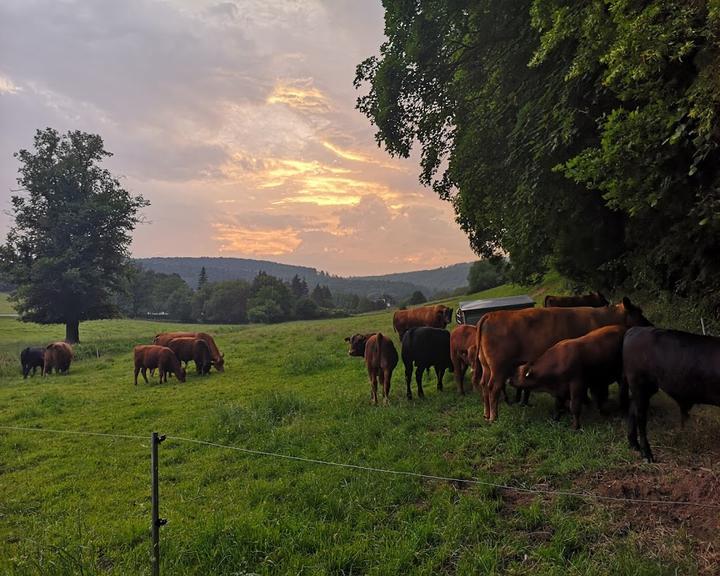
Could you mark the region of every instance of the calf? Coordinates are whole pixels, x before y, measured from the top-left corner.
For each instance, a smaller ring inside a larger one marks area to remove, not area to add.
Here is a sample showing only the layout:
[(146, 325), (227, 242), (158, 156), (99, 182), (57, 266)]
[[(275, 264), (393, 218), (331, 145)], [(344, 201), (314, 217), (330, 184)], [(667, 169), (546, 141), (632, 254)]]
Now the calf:
[(580, 416), (582, 404), (586, 396), (586, 390), (590, 389), (599, 408), (607, 398), (609, 385), (615, 381), (620, 382), (622, 378), (622, 349), (623, 337), (628, 328), (620, 325), (611, 325), (594, 330), (578, 338), (562, 340), (550, 348), (535, 361), (519, 366), (515, 384), (518, 388), (545, 390), (556, 397), (555, 419), (558, 420), (568, 400), (573, 420), (571, 425), (575, 429), (580, 429)]
[(24, 380), (26, 378), (32, 368), (32, 376), (34, 376), (37, 368), (41, 368), (41, 376), (44, 375), (44, 366), (45, 348), (37, 347), (26, 347), (21, 353), (20, 357), (23, 375)]
[(476, 336), (477, 329), (475, 325), (459, 325), (451, 332), (450, 339), (450, 353), (455, 381), (459, 392), (464, 395), (464, 378), (468, 368), (472, 363), (473, 355), (475, 354)]
[(44, 375), (52, 374), (53, 368), (58, 373), (67, 373), (73, 358), (73, 351), (70, 345), (63, 341), (59, 341), (50, 344), (46, 347), (44, 357)]
[(546, 295), (544, 302), (544, 307), (602, 307), (610, 305), (608, 301), (601, 292), (595, 292), (583, 295), (565, 296)]
[[(647, 415), (650, 397), (660, 388), (676, 401), (679, 406), (683, 426), (693, 405), (700, 404), (720, 405), (720, 338), (693, 334), (681, 331), (642, 327), (628, 329), (623, 346), (623, 367), (624, 377), (631, 393), (630, 409), (628, 415), (628, 440), (631, 447), (639, 451), (650, 463), (654, 459), (646, 434)], [(638, 443), (638, 428), (640, 435)]]
[(450, 355), (450, 333), (443, 329), (428, 327), (420, 327), (407, 330), (402, 339), (402, 358), (405, 368), (405, 372), (407, 392), (407, 398), (412, 400), (412, 395), (410, 383), (414, 364), (416, 368), (415, 374), (419, 397), (424, 397), (422, 385), (422, 374), (431, 367), (434, 367), (437, 378), (437, 390), (443, 390), (442, 381), (446, 368), (453, 372), (453, 367)]
[(345, 339), (351, 345), (348, 352), (349, 356), (363, 356), (367, 367), (371, 388), (371, 404), (377, 404), (377, 394), (378, 380), (382, 377), (383, 391), (383, 402), (386, 406), (389, 401), (389, 396), (392, 374), (398, 362), (398, 355), (392, 340), (380, 333), (373, 333), (364, 335), (358, 334)]
[(186, 368), (189, 361), (194, 361), (196, 368), (196, 372), (201, 375), (205, 375), (209, 373), (212, 360), (210, 350), (207, 344), (203, 339), (190, 337), (183, 337), (170, 340), (167, 345), (175, 354), (179, 361), (184, 362)]
[(146, 383), (148, 383), (146, 372), (147, 369), (153, 369), (157, 368), (159, 372), (160, 382), (167, 382), (167, 376), (168, 372), (173, 372), (180, 382), (185, 382), (186, 373), (180, 362), (171, 349), (167, 347), (154, 345), (139, 345), (134, 347), (134, 384), (137, 385), (138, 372), (142, 371), (142, 375)]

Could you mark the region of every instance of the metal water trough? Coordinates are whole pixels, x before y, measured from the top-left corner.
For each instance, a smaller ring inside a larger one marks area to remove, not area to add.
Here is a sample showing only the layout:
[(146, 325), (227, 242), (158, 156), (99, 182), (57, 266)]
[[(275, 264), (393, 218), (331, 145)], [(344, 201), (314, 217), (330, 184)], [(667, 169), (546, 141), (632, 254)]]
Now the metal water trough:
[(499, 310), (509, 310), (531, 308), (535, 306), (534, 300), (528, 295), (515, 296), (460, 302), (456, 314), (456, 318), (457, 324), (476, 324), (482, 316), (489, 312)]

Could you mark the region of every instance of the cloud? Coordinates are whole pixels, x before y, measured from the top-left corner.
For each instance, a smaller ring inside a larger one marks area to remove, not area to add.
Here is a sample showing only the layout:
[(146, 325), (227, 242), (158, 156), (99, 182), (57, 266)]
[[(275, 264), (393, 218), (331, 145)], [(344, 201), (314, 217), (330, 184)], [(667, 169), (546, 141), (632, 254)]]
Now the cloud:
[(0, 95), (8, 95), (17, 94), (23, 90), (22, 88), (18, 86), (8, 77), (0, 74)]
[(256, 256), (277, 256), (292, 253), (301, 243), (298, 232), (290, 227), (274, 229), (262, 229), (221, 224), (212, 224), (215, 231), (215, 238), (219, 243), (219, 253), (237, 253)]
[(331, 108), (329, 100), (320, 90), (313, 86), (313, 80), (309, 78), (307, 79), (285, 80), (278, 81), (265, 101), (269, 104), (281, 104), (304, 112), (319, 113), (324, 113), (329, 112)]

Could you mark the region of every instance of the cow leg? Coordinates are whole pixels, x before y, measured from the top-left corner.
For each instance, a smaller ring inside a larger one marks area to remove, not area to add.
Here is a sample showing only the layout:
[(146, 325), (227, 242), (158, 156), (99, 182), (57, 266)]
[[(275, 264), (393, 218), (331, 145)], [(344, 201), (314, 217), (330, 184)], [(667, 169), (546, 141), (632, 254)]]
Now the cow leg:
[(371, 394), (371, 405), (377, 405), (377, 379), (378, 381), (377, 375), (377, 371), (371, 370), (369, 376), (370, 376)]
[(412, 364), (405, 363), (405, 372), (406, 386), (407, 390), (406, 392), (406, 396), (408, 400), (412, 400), (411, 380), (413, 367)]
[(465, 394), (464, 387), (464, 379), (469, 365), (464, 362), (460, 362), (458, 368), (455, 369), (454, 377), (456, 382), (456, 386), (460, 394), (463, 395)]
[(639, 440), (641, 452), (650, 464), (655, 460), (654, 459), (647, 437), (646, 429), (647, 425), (647, 418), (649, 403), (649, 397), (643, 395), (636, 404), (637, 414), (637, 422), (639, 433)]
[(627, 380), (623, 374), (623, 377), (618, 381), (619, 387), (620, 406), (622, 414), (627, 414), (629, 405), (629, 386)]
[(555, 404), (553, 414), (553, 421), (559, 421), (565, 409), (566, 400), (564, 395), (560, 394), (560, 395), (555, 396)]
[(577, 431), (580, 427), (580, 417), (583, 405), (587, 396), (587, 389), (584, 387), (582, 382), (577, 380), (570, 383), (570, 410), (572, 417), (572, 428)]
[(141, 372), (146, 384), (149, 383), (146, 372), (147, 372), (147, 368), (146, 367), (142, 367), (141, 370)]
[(437, 368), (439, 367), (435, 367), (435, 371), (437, 380), (437, 389), (440, 391), (444, 390), (443, 389), (443, 378), (445, 370), (444, 368), (442, 369)]
[(386, 407), (389, 403), (389, 399), (390, 387), (392, 375), (392, 370), (386, 368), (383, 372), (383, 402)]
[(509, 376), (504, 370), (498, 370), (497, 372), (493, 372), (489, 381), (490, 394), (489, 421), (492, 422), (496, 420), (498, 416), (498, 402), (501, 391), (502, 391)]
[(139, 366), (135, 366), (134, 371), (134, 385), (137, 386), (137, 378), (140, 371), (140, 367)]
[(424, 393), (422, 385), (422, 380), (423, 374), (427, 368), (423, 368), (416, 366), (415, 374), (416, 378), (416, 382), (418, 391), (418, 395), (420, 398), (424, 398)]

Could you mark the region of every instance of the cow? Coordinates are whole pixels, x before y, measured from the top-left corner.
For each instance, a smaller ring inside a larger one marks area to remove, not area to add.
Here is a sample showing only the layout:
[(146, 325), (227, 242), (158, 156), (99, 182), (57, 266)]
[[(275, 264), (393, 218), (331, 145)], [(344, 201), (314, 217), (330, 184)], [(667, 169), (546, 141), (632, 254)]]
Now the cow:
[(630, 328), (625, 337), (623, 348), (623, 367), (624, 377), (631, 394), (631, 399), (627, 422), (628, 428), (627, 438), (631, 447), (641, 452), (648, 462), (653, 462), (654, 458), (648, 441), (646, 431), (648, 407), (651, 396), (661, 389), (679, 404), (682, 427), (689, 416), (689, 410), (696, 404), (706, 404), (720, 406), (720, 338), (657, 328)]
[(519, 310), (505, 310), (490, 312), (479, 321), (476, 340), (478, 359), (482, 368), (480, 376), (473, 375), (473, 383), (476, 387), (479, 376), (484, 398), (484, 417), (491, 422), (497, 419), (497, 400), (507, 381), (514, 373), (519, 365), (535, 360), (552, 346), (561, 340), (578, 337), (603, 326), (616, 324), (627, 326), (651, 326), (640, 309), (625, 296), (620, 304), (600, 308), (586, 307), (564, 308), (531, 308)]
[(609, 325), (592, 331), (578, 338), (562, 340), (551, 347), (536, 360), (519, 367), (515, 385), (521, 389), (544, 390), (556, 397), (555, 421), (559, 419), (565, 405), (569, 400), (572, 417), (572, 427), (576, 430), (580, 428), (580, 416), (587, 389), (590, 390), (600, 409), (607, 398), (609, 385), (622, 380), (622, 343), (627, 327), (622, 325)]
[(180, 382), (185, 382), (186, 376), (186, 372), (181, 363), (170, 348), (164, 346), (152, 345), (139, 345), (134, 347), (134, 384), (137, 385), (137, 381), (138, 373), (141, 372), (146, 383), (148, 383), (146, 372), (147, 369), (153, 369), (157, 368), (159, 372), (160, 382), (167, 382), (167, 373), (173, 372)]
[(546, 295), (544, 302), (544, 307), (604, 307), (610, 304), (603, 294), (599, 292), (594, 292), (583, 295), (566, 296)]
[(155, 336), (152, 343), (156, 345), (166, 346), (171, 339), (182, 337), (190, 337), (203, 339), (209, 347), (212, 359), (212, 365), (219, 372), (224, 372), (224, 354), (221, 354), (213, 338), (210, 334), (202, 332), (170, 332), (166, 333), (160, 333)]
[(452, 320), (452, 308), (442, 305), (435, 305), (433, 306), (426, 306), (403, 310), (397, 310), (393, 316), (393, 328), (398, 334), (401, 340), (405, 332), (410, 328), (427, 326), (444, 329)]
[(58, 373), (66, 374), (69, 370), (73, 357), (73, 351), (71, 346), (67, 342), (59, 341), (50, 344), (46, 347), (44, 357), (44, 375), (48, 375), (52, 373), (53, 369)]
[(459, 325), (450, 333), (450, 354), (453, 367), (454, 378), (459, 392), (464, 396), (464, 378), (468, 368), (473, 363), (472, 359), (475, 354), (476, 338), (476, 332), (477, 330), (475, 325)]
[(422, 385), (422, 374), (431, 367), (434, 367), (437, 379), (437, 390), (443, 390), (442, 380), (446, 369), (453, 371), (453, 365), (450, 356), (450, 333), (443, 329), (431, 327), (410, 328), (403, 334), (401, 355), (405, 368), (405, 375), (408, 400), (412, 399), (411, 387), (410, 383), (414, 364), (416, 368), (415, 374), (419, 397), (424, 397)]
[(41, 368), (41, 376), (44, 375), (44, 358), (46, 349), (41, 347), (27, 347), (21, 351), (20, 359), (22, 368), (23, 378), (26, 379), (32, 368), (32, 376), (34, 376), (37, 368)]
[(212, 361), (210, 350), (205, 340), (199, 338), (185, 337), (171, 339), (167, 345), (175, 354), (178, 360), (185, 363), (185, 369), (189, 361), (194, 361), (196, 368), (196, 372), (201, 375), (205, 375), (209, 373)]
[(398, 363), (398, 355), (393, 341), (380, 332), (367, 334), (356, 334), (345, 339), (349, 344), (348, 355), (353, 356), (359, 356), (364, 357), (371, 386), (371, 404), (377, 405), (377, 394), (378, 380), (382, 378), (383, 392), (383, 402), (386, 406), (389, 401), (389, 396), (392, 374)]

